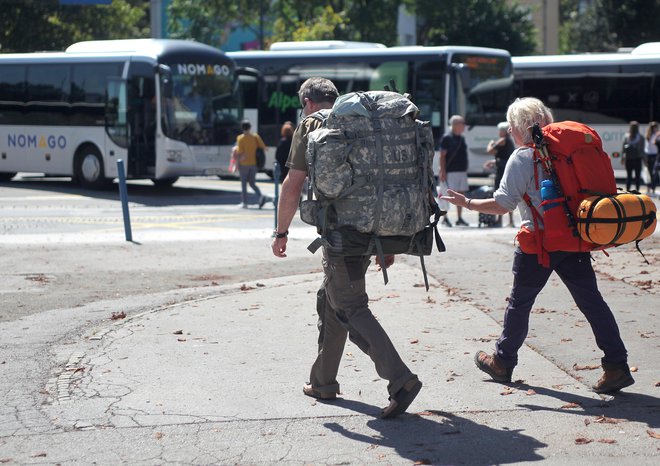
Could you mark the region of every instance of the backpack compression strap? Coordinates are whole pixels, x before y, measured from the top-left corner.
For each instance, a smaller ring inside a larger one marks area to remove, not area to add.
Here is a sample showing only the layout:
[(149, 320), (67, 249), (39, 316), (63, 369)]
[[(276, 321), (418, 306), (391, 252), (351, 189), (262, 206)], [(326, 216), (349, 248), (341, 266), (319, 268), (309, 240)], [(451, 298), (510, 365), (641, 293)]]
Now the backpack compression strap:
[(534, 224), (534, 232), (536, 239), (535, 243), (536, 243), (538, 263), (547, 268), (550, 266), (549, 254), (543, 247), (543, 237), (544, 233), (539, 227), (539, 220), (541, 217), (541, 215), (532, 203), (529, 195), (526, 192), (523, 197), (524, 200), (531, 210)]

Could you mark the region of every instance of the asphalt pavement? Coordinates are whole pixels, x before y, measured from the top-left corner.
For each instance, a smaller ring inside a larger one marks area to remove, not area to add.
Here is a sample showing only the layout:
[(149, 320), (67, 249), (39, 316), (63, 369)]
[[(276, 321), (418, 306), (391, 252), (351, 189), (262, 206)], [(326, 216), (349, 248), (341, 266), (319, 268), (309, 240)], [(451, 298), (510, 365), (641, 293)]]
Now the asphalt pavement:
[[(391, 269), (386, 286), (374, 267), (368, 273), (369, 304), (405, 360), (425, 385), (407, 413), (393, 420), (380, 420), (378, 414), (387, 403), (386, 381), (379, 379), (369, 358), (349, 341), (340, 370), (341, 397), (333, 402), (320, 402), (301, 394), (316, 350), (315, 294), (321, 279), (320, 268), (311, 266), (306, 249), (314, 230), (296, 223), (291, 232), (288, 259), (278, 259), (268, 254), (269, 231), (262, 228), (214, 236), (188, 234), (181, 265), (216, 258), (218, 271), (251, 263), (252, 273), (236, 281), (212, 280), (202, 288), (177, 288), (127, 295), (118, 288), (116, 297), (45, 311), (0, 323), (0, 464), (329, 464), (657, 464), (660, 453), (660, 394), (658, 298), (660, 279), (659, 233), (640, 244), (651, 265), (646, 265), (631, 244), (594, 257), (600, 288), (618, 319), (637, 383), (616, 396), (598, 396), (588, 389), (599, 377), (599, 353), (589, 328), (566, 290), (554, 276), (535, 304), (529, 334), (511, 384), (494, 383), (474, 367), (474, 352), (492, 349), (499, 332), (510, 283), (514, 230), (476, 228), (476, 213), (465, 214), (472, 226), (440, 229), (449, 251), (426, 258), (431, 288), (426, 292), (417, 258), (400, 257)], [(171, 238), (160, 230), (159, 235), (145, 235), (137, 245), (103, 237), (100, 244), (91, 234), (57, 246), (69, 250), (72, 263), (94, 245), (104, 247), (105, 261), (126, 261), (127, 256), (150, 243), (176, 247), (185, 234), (178, 230)], [(34, 260), (43, 260), (50, 249), (40, 246), (34, 249)], [(163, 248), (153, 248), (153, 260), (163, 260)], [(1, 248), (7, 258), (16, 243)], [(70, 293), (76, 294), (76, 283), (70, 283)]]

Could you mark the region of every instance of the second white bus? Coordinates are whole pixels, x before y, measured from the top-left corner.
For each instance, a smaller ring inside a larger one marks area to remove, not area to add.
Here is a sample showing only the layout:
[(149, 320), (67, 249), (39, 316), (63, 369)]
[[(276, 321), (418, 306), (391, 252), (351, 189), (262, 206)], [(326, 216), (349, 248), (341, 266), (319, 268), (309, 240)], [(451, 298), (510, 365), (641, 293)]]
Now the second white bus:
[[(323, 41), (309, 44), (303, 42), (291, 44), (285, 50), (228, 52), (229, 56), (240, 66), (251, 67), (261, 72), (263, 79), (244, 84), (245, 117), (252, 121), (253, 126), (269, 146), (275, 147), (279, 139), (281, 125), (286, 121), (298, 122), (301, 110), (297, 92), (301, 83), (309, 77), (320, 76), (332, 80), (341, 94), (355, 91), (382, 90), (393, 79), (399, 92), (409, 92), (421, 112), (420, 118), (431, 121), (436, 141), (446, 131), (449, 117), (457, 113), (465, 117), (467, 124), (465, 135), (469, 152), (469, 172), (483, 173), (483, 163), (491, 157), (486, 152), (487, 143), (497, 135), (496, 124), (503, 120), (512, 96), (513, 73), (510, 54), (506, 50), (461, 46), (425, 47), (420, 46), (402, 47), (364, 46), (367, 44), (343, 44), (338, 41), (330, 41), (325, 48)], [(270, 167), (274, 150), (270, 150)]]

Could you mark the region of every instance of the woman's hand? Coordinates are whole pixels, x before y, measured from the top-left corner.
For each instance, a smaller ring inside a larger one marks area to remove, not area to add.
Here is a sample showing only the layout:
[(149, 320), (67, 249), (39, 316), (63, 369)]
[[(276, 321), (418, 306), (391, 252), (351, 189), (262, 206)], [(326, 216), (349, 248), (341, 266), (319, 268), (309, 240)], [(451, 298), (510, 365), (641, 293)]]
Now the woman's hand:
[(440, 199), (445, 200), (449, 202), (454, 205), (462, 207), (467, 207), (467, 202), (466, 197), (462, 194), (452, 190), (448, 189), (446, 194), (441, 196)]

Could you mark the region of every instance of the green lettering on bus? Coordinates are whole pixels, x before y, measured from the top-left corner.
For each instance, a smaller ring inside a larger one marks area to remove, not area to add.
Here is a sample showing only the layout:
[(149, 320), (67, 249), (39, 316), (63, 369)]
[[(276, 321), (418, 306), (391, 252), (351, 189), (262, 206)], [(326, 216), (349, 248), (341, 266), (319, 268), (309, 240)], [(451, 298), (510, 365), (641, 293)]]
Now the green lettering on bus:
[(268, 108), (275, 108), (280, 110), (280, 112), (284, 112), (289, 109), (296, 108), (300, 106), (297, 95), (291, 96), (285, 94), (281, 91), (275, 91), (271, 96), (268, 103)]

